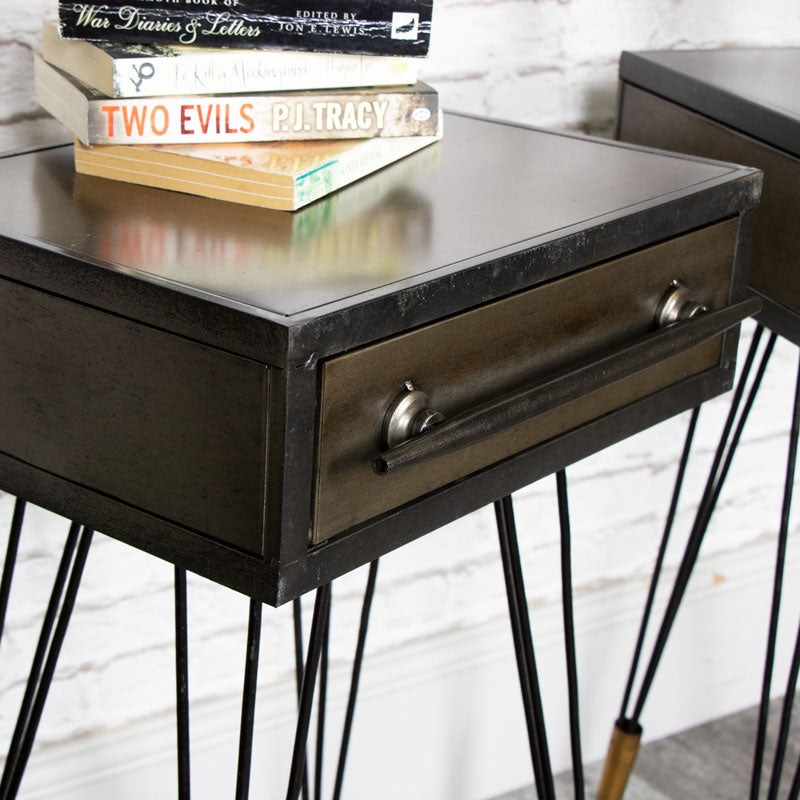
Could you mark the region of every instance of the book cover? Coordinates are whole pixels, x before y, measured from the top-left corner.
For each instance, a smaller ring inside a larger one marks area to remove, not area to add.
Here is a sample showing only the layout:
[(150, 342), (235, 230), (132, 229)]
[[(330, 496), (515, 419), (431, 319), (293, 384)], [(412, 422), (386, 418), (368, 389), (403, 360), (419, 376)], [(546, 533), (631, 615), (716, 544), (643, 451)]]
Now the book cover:
[(42, 55), (46, 61), (109, 97), (128, 97), (296, 90), (413, 84), (417, 79), (417, 59), (394, 57), (320, 53), (296, 51), (211, 48), (85, 41), (60, 38), (56, 21), (45, 20), (42, 29)]
[(344, 186), (439, 140), (439, 134), (431, 137), (406, 137), (332, 141), (220, 144), (104, 146), (85, 147), (78, 140), (75, 144), (75, 166), (78, 173), (262, 207), (283, 210), (296, 210)]
[(152, 98), (109, 98), (82, 84), (36, 56), (34, 72), (34, 89), (37, 102), (66, 126), (85, 144), (124, 144), (218, 142), (330, 139), (436, 135), (438, 122), (438, 93), (426, 84), (375, 89), (343, 89), (272, 93), (249, 93), (218, 95), (181, 95)]
[(428, 54), (433, 0), (269, 0), (205, 0), (177, 3), (172, 0), (109, 0), (99, 3), (58, 0), (60, 34), (65, 38), (126, 42), (161, 43), (176, 45), (246, 48), (269, 48), (383, 55), (422, 56)]

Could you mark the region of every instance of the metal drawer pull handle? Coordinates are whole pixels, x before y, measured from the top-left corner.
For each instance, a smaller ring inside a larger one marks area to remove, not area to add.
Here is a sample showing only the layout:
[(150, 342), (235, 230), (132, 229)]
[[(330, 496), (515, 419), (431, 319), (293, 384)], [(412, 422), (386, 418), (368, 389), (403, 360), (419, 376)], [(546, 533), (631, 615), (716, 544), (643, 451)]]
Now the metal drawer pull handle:
[(373, 470), (379, 474), (386, 474), (422, 461), (449, 453), (484, 440), (532, 417), (549, 411), (570, 400), (597, 390), (613, 382), (630, 376), (658, 362), (682, 353), (719, 335), (760, 310), (762, 302), (754, 296), (722, 309), (693, 315), (692, 319), (681, 324), (669, 324), (621, 349), (604, 356), (585, 360), (577, 365), (463, 412), (389, 449), (373, 460)]

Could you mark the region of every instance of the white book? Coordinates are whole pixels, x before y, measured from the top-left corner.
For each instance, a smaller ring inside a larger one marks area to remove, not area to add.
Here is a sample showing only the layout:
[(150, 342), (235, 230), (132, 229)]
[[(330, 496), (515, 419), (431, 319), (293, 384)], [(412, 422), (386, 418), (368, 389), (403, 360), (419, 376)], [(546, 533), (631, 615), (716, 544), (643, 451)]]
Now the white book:
[(251, 50), (161, 45), (143, 45), (61, 39), (56, 21), (44, 20), (42, 34), (43, 58), (108, 97), (137, 97), (192, 94), (276, 91), (374, 86), (409, 85), (417, 81), (417, 58), (271, 50)]

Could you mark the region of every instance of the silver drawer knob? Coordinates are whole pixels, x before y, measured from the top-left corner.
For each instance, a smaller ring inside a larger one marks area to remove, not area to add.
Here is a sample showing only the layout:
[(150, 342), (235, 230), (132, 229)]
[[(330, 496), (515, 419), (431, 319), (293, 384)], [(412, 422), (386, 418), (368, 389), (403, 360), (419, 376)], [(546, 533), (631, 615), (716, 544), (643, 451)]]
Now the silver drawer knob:
[(444, 420), (443, 414), (429, 407), (430, 400), (426, 393), (415, 388), (411, 380), (406, 380), (405, 389), (392, 401), (384, 417), (381, 434), (381, 444), (386, 449), (391, 448), (429, 429)]
[(687, 287), (678, 281), (674, 279), (669, 288), (662, 298), (656, 312), (656, 325), (660, 328), (673, 324), (679, 321), (689, 319), (707, 311), (708, 307), (693, 300)]

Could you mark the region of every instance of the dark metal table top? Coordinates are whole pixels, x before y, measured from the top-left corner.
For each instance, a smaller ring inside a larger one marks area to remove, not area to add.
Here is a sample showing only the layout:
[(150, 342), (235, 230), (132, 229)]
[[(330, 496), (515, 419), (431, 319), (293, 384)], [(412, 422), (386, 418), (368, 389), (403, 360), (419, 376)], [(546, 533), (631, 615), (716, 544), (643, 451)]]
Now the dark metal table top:
[(797, 77), (800, 73), (800, 48), (728, 48), (716, 50), (691, 50), (632, 52), (623, 53), (620, 62), (620, 78), (685, 106), (796, 156), (800, 156), (800, 93), (797, 88)]
[[(660, 208), (682, 198), (682, 218), (710, 199), (722, 208), (733, 190), (745, 195), (753, 189), (747, 182), (731, 184), (736, 167), (649, 153), (633, 147), (448, 114), (444, 141), (294, 214), (248, 207), (74, 174), (71, 146), (0, 159), (0, 236), (69, 257), (56, 272), (40, 276), (32, 263), (10, 275), (112, 310), (118, 299), (113, 288), (125, 276), (125, 313), (154, 315), (153, 324), (252, 355), (253, 328), (263, 320), (270, 331), (301, 328), (320, 319), (370, 326), (378, 317), (388, 330), (402, 322), (417, 324), (457, 309), (530, 284), (531, 275), (521, 276), (512, 254), (534, 247), (559, 250), (561, 272), (584, 251), (592, 261), (637, 245), (630, 232), (638, 230), (643, 245), (647, 226), (669, 235), (685, 227), (682, 219), (665, 217)], [(219, 330), (187, 328), (188, 319), (164, 318), (154, 307), (154, 295), (173, 306), (179, 297), (191, 297), (239, 320), (246, 314), (247, 341), (219, 341)], [(554, 269), (550, 256), (534, 266), (545, 280)]]

